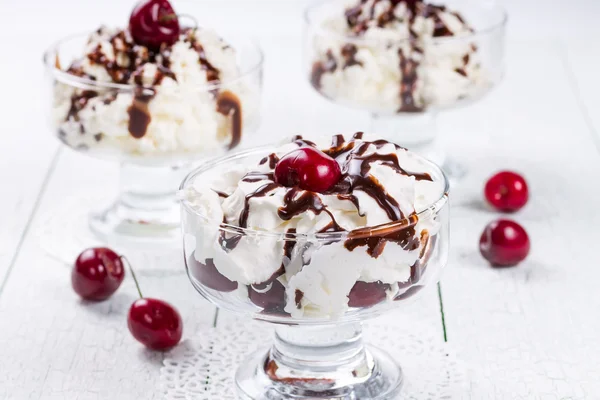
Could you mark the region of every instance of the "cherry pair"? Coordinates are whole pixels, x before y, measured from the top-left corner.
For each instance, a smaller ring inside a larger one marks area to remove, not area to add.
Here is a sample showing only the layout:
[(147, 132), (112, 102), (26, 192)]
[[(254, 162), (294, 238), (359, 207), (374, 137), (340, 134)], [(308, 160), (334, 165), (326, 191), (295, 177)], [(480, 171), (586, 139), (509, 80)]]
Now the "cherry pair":
[[(140, 298), (131, 305), (127, 319), (129, 329), (134, 338), (149, 348), (156, 350), (164, 350), (174, 346), (181, 340), (183, 325), (181, 317), (175, 308), (168, 303), (161, 300), (143, 297), (132, 267), (129, 265), (131, 273), (136, 285)], [(73, 289), (84, 299), (94, 301), (103, 301), (113, 295), (120, 286), (125, 276), (124, 264), (127, 260), (110, 249), (106, 248), (89, 248), (80, 253), (75, 262), (71, 277)]]
[[(530, 249), (530, 240), (524, 228), (516, 222), (508, 219), (499, 219), (488, 224), (481, 235), (479, 247), (481, 253), (493, 266), (504, 267), (516, 265), (527, 257)], [(521, 175), (508, 171), (503, 171), (494, 175), (487, 181), (484, 192), (487, 200), (491, 206), (500, 211), (509, 212), (514, 212), (520, 209), (527, 203), (529, 195), (527, 183)]]

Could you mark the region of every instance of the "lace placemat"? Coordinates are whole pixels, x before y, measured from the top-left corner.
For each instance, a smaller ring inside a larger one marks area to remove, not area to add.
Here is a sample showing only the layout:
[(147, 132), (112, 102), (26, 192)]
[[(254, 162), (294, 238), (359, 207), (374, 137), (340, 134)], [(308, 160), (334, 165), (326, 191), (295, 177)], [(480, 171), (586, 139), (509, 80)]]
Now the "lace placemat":
[[(236, 399), (234, 376), (236, 368), (242, 360), (259, 346), (265, 347), (265, 338), (271, 337), (272, 329), (269, 325), (254, 322), (227, 324), (201, 332), (192, 339), (183, 342), (166, 356), (160, 377), (160, 386), (167, 400), (231, 400)], [(438, 330), (430, 325), (417, 322), (402, 326), (379, 319), (365, 325), (365, 340), (384, 349), (400, 361), (406, 378), (401, 399), (420, 400), (458, 399), (465, 393), (466, 377), (463, 367), (447, 344), (442, 341)]]

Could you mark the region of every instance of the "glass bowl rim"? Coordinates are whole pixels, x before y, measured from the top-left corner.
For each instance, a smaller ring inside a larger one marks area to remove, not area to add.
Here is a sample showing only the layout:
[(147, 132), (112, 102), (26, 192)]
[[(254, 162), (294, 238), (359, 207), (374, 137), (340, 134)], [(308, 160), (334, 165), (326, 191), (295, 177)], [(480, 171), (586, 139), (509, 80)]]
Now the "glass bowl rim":
[[(313, 0), (309, 5), (305, 7), (303, 14), (304, 23), (308, 26), (326, 36), (332, 37), (336, 37), (346, 42), (360, 44), (382, 44), (389, 45), (398, 44), (398, 45), (414, 41), (410, 38), (398, 39), (376, 38), (368, 38), (341, 33), (323, 27), (321, 23), (317, 23), (323, 20), (316, 21), (311, 15), (313, 11), (325, 5), (344, 1), (342, 0)], [(506, 8), (501, 5), (497, 0), (490, 0), (480, 1), (466, 0), (481, 7), (492, 8), (499, 12), (501, 16), (499, 21), (484, 28), (470, 33), (462, 34), (458, 36), (434, 37), (427, 39), (428, 44), (459, 42), (467, 40), (472, 40), (500, 30), (506, 27), (508, 20), (508, 14)]]
[[(153, 88), (149, 86), (142, 86), (134, 84), (125, 84), (110, 82), (102, 82), (74, 75), (56, 67), (55, 60), (52, 56), (57, 54), (60, 46), (71, 40), (88, 37), (93, 32), (88, 31), (71, 34), (63, 37), (57, 40), (44, 51), (42, 59), (45, 69), (59, 82), (69, 85), (82, 88), (97, 88), (130, 91), (140, 87)], [(248, 42), (252, 46), (258, 57), (258, 61), (234, 78), (226, 81), (220, 81), (216, 83), (210, 83), (195, 85), (183, 85), (185, 88), (189, 86), (194, 89), (207, 92), (213, 90), (222, 88), (241, 81), (255, 73), (263, 68), (265, 58), (263, 50), (257, 40), (249, 36), (236, 34)], [(160, 89), (179, 90), (179, 85), (175, 87), (162, 88)]]
[[(413, 153), (434, 168), (436, 172), (444, 181), (444, 188), (440, 197), (422, 210), (403, 219), (374, 226), (361, 227), (351, 231), (315, 233), (298, 233), (274, 232), (240, 227), (219, 221), (219, 231), (246, 236), (263, 237), (269, 237), (285, 241), (324, 241), (352, 239), (359, 239), (391, 233), (414, 225), (424, 217), (435, 216), (447, 204), (450, 188), (449, 178), (437, 164), (417, 154)], [(272, 144), (252, 148), (209, 160), (192, 170), (184, 179), (180, 185), (178, 195), (181, 206), (187, 212), (200, 217), (206, 222), (218, 222), (198, 211), (192, 206), (182, 193), (193, 181), (196, 177), (219, 165), (256, 154), (268, 154), (279, 147)]]

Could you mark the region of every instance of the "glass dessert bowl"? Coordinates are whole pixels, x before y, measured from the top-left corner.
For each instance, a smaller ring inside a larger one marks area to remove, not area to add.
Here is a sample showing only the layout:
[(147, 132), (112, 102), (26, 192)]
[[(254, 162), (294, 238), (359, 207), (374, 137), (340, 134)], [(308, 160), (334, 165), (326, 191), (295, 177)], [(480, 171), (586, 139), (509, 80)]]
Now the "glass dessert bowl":
[(478, 101), (500, 81), (504, 72), (504, 46), (507, 15), (503, 8), (493, 1), (461, 0), (431, 0), (435, 5), (422, 0), (325, 0), (308, 7), (305, 13), (305, 72), (313, 88), (322, 96), (336, 103), (366, 111), (372, 116), (371, 130), (403, 146), (420, 153), (442, 165), (453, 176), (461, 175), (446, 161), (445, 153), (436, 143), (436, 116), (438, 112), (453, 109)]
[(208, 162), (191, 173), (180, 186), (186, 267), (192, 284), (206, 298), (222, 308), (277, 325), (273, 347), (253, 353), (237, 370), (236, 385), (243, 399), (393, 399), (400, 393), (403, 375), (397, 362), (380, 349), (363, 343), (361, 339), (361, 322), (415, 298), (423, 287), (436, 282), (448, 256), (448, 181), (440, 168), (420, 156), (384, 140), (365, 140), (360, 132), (347, 141), (342, 135), (334, 136), (331, 144), (316, 144), (298, 137), (286, 145), (254, 149)]
[[(181, 180), (189, 170), (192, 161), (215, 156), (235, 148), (258, 127), (263, 57), (260, 48), (244, 35), (219, 35), (210, 29), (177, 27), (168, 38), (164, 26), (158, 39), (135, 34), (134, 15), (144, 12), (145, 5), (167, 7), (169, 2), (149, 0), (141, 3), (132, 15), (128, 29), (114, 29), (103, 27), (89, 34), (73, 35), (59, 41), (44, 53), (44, 63), (51, 88), (50, 117), (52, 130), (65, 145), (74, 150), (95, 157), (121, 162), (121, 181), (119, 198), (108, 209), (90, 216), (89, 224), (93, 232), (103, 240), (127, 244), (180, 244), (179, 206), (175, 197), (177, 187), (172, 184)], [(164, 23), (172, 24), (174, 20), (168, 19)]]

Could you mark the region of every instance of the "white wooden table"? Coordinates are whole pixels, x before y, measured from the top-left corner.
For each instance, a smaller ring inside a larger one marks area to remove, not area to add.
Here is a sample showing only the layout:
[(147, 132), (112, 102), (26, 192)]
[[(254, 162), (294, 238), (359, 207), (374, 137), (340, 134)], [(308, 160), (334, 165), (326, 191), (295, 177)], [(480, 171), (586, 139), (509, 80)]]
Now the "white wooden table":
[[(434, 289), (420, 302), (424, 314), (439, 330), (439, 341), (448, 340), (469, 370), (469, 387), (464, 399), (600, 399), (600, 259), (594, 251), (600, 248), (600, 214), (597, 209), (600, 192), (600, 46), (600, 3), (594, 0), (548, 1), (506, 0), (511, 15), (507, 77), (499, 88), (479, 104), (441, 116), (440, 123), (448, 149), (473, 168), (465, 183), (453, 192), (451, 259), (442, 280), (440, 298)], [(119, 23), (119, 16), (127, 16), (132, 2), (115, 0), (94, 3), (72, 0), (0, 2), (1, 85), (0, 106), (3, 125), (0, 141), (0, 257), (0, 399), (160, 399), (156, 386), (163, 355), (144, 350), (128, 333), (124, 317), (136, 294), (130, 277), (110, 301), (84, 306), (71, 290), (69, 269), (42, 251), (37, 234), (44, 217), (71, 195), (102, 187), (110, 194), (115, 188), (117, 166), (83, 157), (59, 146), (45, 124), (44, 115), (47, 100), (40, 54), (52, 40), (70, 32), (86, 30), (104, 21)], [(202, 20), (247, 30), (259, 37), (267, 54), (264, 118), (259, 140), (264, 141), (295, 132), (333, 131), (350, 132), (368, 128), (367, 117), (334, 106), (317, 97), (301, 79), (300, 37), (302, 0), (214, 0), (206, 3)], [(526, 262), (514, 269), (495, 270), (487, 266), (477, 251), (478, 238), (485, 224), (498, 216), (482, 206), (483, 180), (498, 169), (522, 170), (531, 185), (531, 201), (515, 218), (526, 227), (532, 240), (532, 251)], [(141, 273), (140, 279), (147, 295), (166, 299), (177, 306), (184, 316), (186, 338), (219, 323), (215, 309), (194, 292), (183, 272), (183, 266), (174, 259), (171, 273)]]

